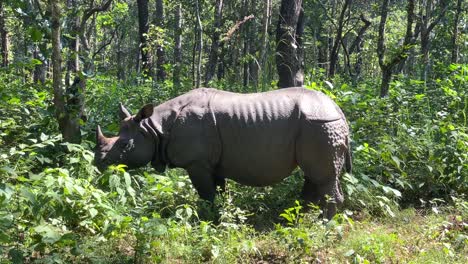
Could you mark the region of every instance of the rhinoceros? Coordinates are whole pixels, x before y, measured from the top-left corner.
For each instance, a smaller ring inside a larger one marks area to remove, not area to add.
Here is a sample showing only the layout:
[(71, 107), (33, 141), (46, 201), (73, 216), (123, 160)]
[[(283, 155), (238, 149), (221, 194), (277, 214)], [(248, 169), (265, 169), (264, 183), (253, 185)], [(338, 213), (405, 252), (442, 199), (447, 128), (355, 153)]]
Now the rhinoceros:
[(247, 186), (266, 186), (274, 184), (289, 176), (298, 165), (303, 170), (305, 179), (302, 191), (304, 201), (322, 205), (328, 219), (336, 213), (336, 204), (341, 204), (344, 199), (340, 185), (339, 177), (342, 169), (351, 172), (351, 159), (348, 124), (342, 111), (329, 97), (322, 93), (298, 87), (294, 87), (259, 93), (241, 94), (208, 88), (196, 89), (156, 106), (147, 103), (134, 117), (120, 103), (120, 131), (117, 137), (106, 138), (98, 125), (96, 132), (97, 144), (95, 155), (95, 163), (100, 170), (111, 164), (124, 164), (131, 168), (144, 166), (150, 163), (157, 172), (164, 172), (166, 166), (183, 168), (188, 172), (191, 182), (203, 200), (214, 201), (217, 185), (224, 189), (225, 179), (231, 179)]

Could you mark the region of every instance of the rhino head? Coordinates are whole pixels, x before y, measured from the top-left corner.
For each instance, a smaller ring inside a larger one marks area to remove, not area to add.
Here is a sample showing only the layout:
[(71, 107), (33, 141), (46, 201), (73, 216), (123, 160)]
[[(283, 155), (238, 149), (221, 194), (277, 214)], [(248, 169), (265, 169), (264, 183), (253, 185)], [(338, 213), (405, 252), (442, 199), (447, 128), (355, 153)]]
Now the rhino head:
[(146, 105), (133, 117), (124, 106), (120, 103), (120, 130), (118, 136), (108, 138), (103, 135), (99, 125), (97, 126), (96, 133), (95, 164), (101, 172), (105, 170), (109, 165), (124, 164), (131, 168), (135, 168), (144, 166), (150, 162), (154, 157), (157, 146), (157, 141), (151, 133), (141, 125), (141, 121), (152, 116), (154, 107), (150, 104)]

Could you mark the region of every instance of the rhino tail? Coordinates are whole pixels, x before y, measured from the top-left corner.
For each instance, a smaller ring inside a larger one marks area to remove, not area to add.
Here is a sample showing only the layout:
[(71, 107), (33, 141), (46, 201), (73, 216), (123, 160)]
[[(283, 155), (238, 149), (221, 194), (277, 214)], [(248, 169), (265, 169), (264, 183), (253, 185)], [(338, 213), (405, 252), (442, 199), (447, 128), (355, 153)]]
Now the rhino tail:
[(352, 160), (351, 151), (351, 147), (349, 143), (349, 138), (347, 138), (346, 143), (347, 144), (347, 148), (345, 160), (345, 168), (347, 173), (351, 173), (352, 169)]

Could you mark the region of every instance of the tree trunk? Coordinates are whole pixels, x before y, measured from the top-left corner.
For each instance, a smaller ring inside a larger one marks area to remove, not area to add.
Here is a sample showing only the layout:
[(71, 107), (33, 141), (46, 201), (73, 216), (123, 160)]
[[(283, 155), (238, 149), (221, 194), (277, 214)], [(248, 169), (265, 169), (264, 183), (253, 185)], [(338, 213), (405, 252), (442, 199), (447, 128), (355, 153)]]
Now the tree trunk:
[(430, 22), (432, 15), (433, 11), (432, 0), (427, 0), (425, 8), (425, 12), (423, 15), (423, 7), (421, 7), (420, 15), (420, 19), (422, 19), (420, 31), (421, 41), (422, 68), (421, 77), (422, 80), (426, 81), (427, 79), (428, 72), (430, 68), (430, 60), (429, 55), (431, 42), (430, 35), (433, 29), (440, 21), (445, 14), (447, 8), (447, 4), (445, 0), (441, 0), (441, 10), (437, 18)]
[(203, 41), (202, 35), (203, 31), (202, 24), (200, 15), (201, 11), (199, 0), (195, 0), (196, 5), (196, 9), (197, 29), (197, 33), (196, 31), (197, 37), (197, 41), (198, 43), (196, 51), (197, 51), (197, 57), (196, 76), (196, 80), (195, 87), (200, 87), (201, 81), (201, 69), (202, 61)]
[(459, 23), (460, 17), (462, 10), (462, 0), (458, 0), (457, 3), (456, 11), (454, 20), (452, 37), (451, 42), (452, 46), (451, 57), (451, 63), (458, 63), (459, 53), (458, 37), (459, 33)]
[(385, 44), (385, 29), (388, 11), (389, 0), (384, 0), (381, 9), (381, 19), (379, 24), (378, 35), (377, 48), (378, 60), (382, 73), (382, 78), (380, 90), (380, 97), (387, 97), (389, 89), (389, 84), (391, 80), (391, 75), (393, 71), (394, 66), (405, 61), (411, 48), (411, 47), (415, 40), (413, 37), (413, 28), (414, 16), (415, 0), (408, 0), (407, 9), (407, 19), (406, 32), (403, 44), (401, 45), (397, 54), (390, 60), (385, 58), (386, 47)]
[[(242, 56), (243, 60), (242, 64), (243, 72), (243, 87), (246, 88), (249, 84), (249, 74), (250, 76), (249, 69), (249, 59), (250, 61), (249, 54), (250, 48), (249, 33), (250, 29), (249, 25), (244, 25), (242, 28), (242, 33), (241, 35), (243, 39), (243, 49)], [(243, 0), (243, 17), (247, 16), (249, 9), (248, 0)]]
[(303, 82), (303, 70), (301, 67), (301, 58), (298, 50), (299, 46), (297, 32), (298, 25), (300, 14), (302, 11), (302, 0), (282, 0), (281, 5), (276, 38), (277, 42), (276, 57), (277, 68), (279, 77), (278, 87), (282, 88), (296, 86), (302, 86)]
[[(41, 64), (36, 64), (34, 68), (33, 77), (33, 82), (35, 83), (39, 83), (44, 84), (46, 79), (45, 62), (46, 64), (46, 62), (41, 53), (41, 51), (40, 46), (36, 44), (34, 47), (33, 58), (41, 62)], [(44, 46), (41, 47), (45, 50), (45, 45), (43, 44), (39, 44)]]
[(176, 7), (175, 15), (174, 32), (174, 40), (175, 44), (174, 49), (174, 59), (173, 78), (174, 88), (179, 89), (181, 85), (180, 75), (182, 59), (182, 53), (181, 34), (182, 36), (181, 24), (182, 6), (179, 2)]
[(351, 4), (351, 0), (345, 0), (344, 4), (341, 11), (339, 18), (337, 31), (333, 46), (330, 55), (330, 59), (329, 76), (333, 76), (334, 75), (336, 71), (336, 67), (338, 59), (339, 51), (339, 47), (340, 47), (343, 35), (344, 20), (346, 13)]
[(1, 53), (2, 59), (1, 63), (2, 67), (7, 67), (9, 63), (9, 59), (8, 56), (9, 52), (8, 47), (8, 33), (6, 29), (5, 18), (6, 17), (4, 7), (4, 1), (0, 1), (0, 28), (1, 48)]
[(269, 45), (269, 37), (268, 32), (271, 13), (270, 14), (271, 6), (271, 0), (265, 0), (264, 3), (263, 11), (262, 26), (262, 30), (261, 37), (262, 35), (261, 48), (261, 53), (259, 61), (260, 63), (261, 70), (262, 86), (262, 91), (263, 89), (267, 79), (267, 74), (266, 67), (267, 57)]
[(49, 2), (51, 13), (52, 41), (52, 55), (53, 77), (54, 102), (55, 112), (64, 141), (74, 143), (81, 143), (81, 135), (79, 123), (77, 118), (73, 118), (71, 119), (67, 110), (64, 93), (61, 86), (62, 82), (62, 73), (61, 66), (62, 62), (61, 49), (61, 22), (60, 24), (61, 15), (59, 5), (59, 0), (49, 0)]
[(137, 0), (138, 10), (139, 31), (140, 45), (140, 49), (142, 68), (144, 76), (148, 77), (152, 76), (152, 72), (151, 57), (148, 44), (147, 38), (147, 34), (149, 30), (148, 17), (148, 0)]
[[(165, 60), (165, 52), (162, 44), (161, 43), (157, 43), (156, 51), (156, 55), (157, 59), (156, 64), (157, 69), (156, 76), (157, 81), (161, 82), (165, 80), (166, 76), (166, 73), (164, 68)], [(164, 11), (163, 0), (156, 0), (156, 21), (155, 25), (160, 28), (164, 28)], [(160, 41), (162, 41), (162, 37), (160, 37)]]
[(222, 19), (223, 0), (216, 0), (214, 14), (214, 22), (213, 27), (212, 40), (210, 52), (209, 59), (206, 69), (205, 79), (204, 86), (208, 86), (209, 81), (214, 77), (216, 69), (218, 59), (219, 47), (219, 42)]
[(365, 14), (361, 14), (360, 18), (361, 20), (364, 24), (359, 31), (357, 36), (356, 38), (351, 45), (351, 46), (349, 50), (349, 55), (354, 54), (352, 53), (357, 53), (357, 56), (356, 61), (354, 67), (354, 78), (358, 80), (361, 73), (362, 61), (362, 57), (361, 50), (362, 52), (363, 41), (364, 35), (368, 28), (370, 27), (371, 23), (364, 15)]
[(79, 37), (78, 33), (79, 29), (79, 20), (77, 12), (74, 10), (77, 10), (77, 4), (76, 0), (68, 0), (67, 3), (69, 10), (75, 11), (71, 14), (69, 30), (70, 30), (68, 41), (69, 45), (69, 51), (67, 63), (67, 71), (66, 75), (65, 80), (66, 87), (70, 87), (71, 83), (70, 82), (71, 75), (75, 75), (79, 69)]
[(117, 61), (117, 78), (122, 81), (126, 79), (125, 69), (123, 59), (124, 61), (124, 54), (122, 44), (125, 35), (123, 31), (120, 36), (117, 36)]
[[(258, 50), (259, 44), (256, 38), (257, 34), (257, 23), (254, 22), (249, 24), (249, 31), (248, 38), (250, 43), (249, 48), (250, 59), (249, 60), (249, 75), (251, 83), (255, 88), (255, 91), (257, 91), (258, 84), (258, 80), (259, 62), (256, 55)], [(256, 13), (256, 4), (257, 4), (255, 0), (250, 0), (250, 12), (255, 13)]]

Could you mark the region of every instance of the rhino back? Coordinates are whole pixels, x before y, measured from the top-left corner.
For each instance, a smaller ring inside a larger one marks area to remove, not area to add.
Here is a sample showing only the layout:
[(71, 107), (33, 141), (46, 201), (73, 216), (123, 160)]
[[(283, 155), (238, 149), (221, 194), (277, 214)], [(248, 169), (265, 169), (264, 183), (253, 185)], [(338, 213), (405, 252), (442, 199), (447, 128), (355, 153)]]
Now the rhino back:
[(269, 185), (278, 182), (289, 175), (296, 166), (295, 147), (296, 139), (299, 132), (300, 122), (327, 121), (341, 119), (341, 114), (332, 100), (321, 93), (298, 88), (289, 88), (270, 92), (251, 94), (239, 94), (217, 91), (210, 101), (210, 109), (214, 116), (222, 148), (218, 169), (218, 174), (223, 177), (230, 178), (247, 185), (260, 186)]

